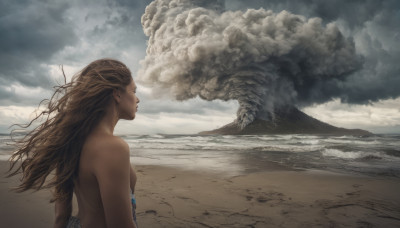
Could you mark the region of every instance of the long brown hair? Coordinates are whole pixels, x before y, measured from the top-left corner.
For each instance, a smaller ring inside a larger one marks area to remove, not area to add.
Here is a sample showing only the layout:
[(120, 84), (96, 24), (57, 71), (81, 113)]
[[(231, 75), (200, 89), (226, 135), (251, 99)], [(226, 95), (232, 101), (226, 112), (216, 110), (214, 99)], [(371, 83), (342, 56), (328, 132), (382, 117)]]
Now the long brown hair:
[[(111, 59), (100, 59), (91, 63), (81, 71), (74, 75), (71, 82), (67, 83), (65, 74), (62, 70), (65, 81), (64, 85), (56, 86), (53, 96), (49, 100), (44, 100), (40, 103), (45, 105), (45, 109), (28, 124), (20, 127), (27, 129), (34, 122), (44, 118), (44, 122), (35, 128), (20, 140), (16, 142), (17, 149), (10, 158), (11, 165), (9, 171), (9, 177), (22, 172), (21, 184), (14, 191), (21, 192), (31, 189), (38, 190), (45, 188), (55, 188), (54, 195), (52, 201), (68, 199), (72, 196), (74, 181), (78, 174), (80, 156), (83, 145), (88, 135), (104, 116), (112, 96), (113, 89), (120, 89), (124, 91), (126, 86), (130, 84), (132, 80), (131, 72), (122, 62)], [(51, 174), (56, 174), (49, 180), (45, 179)], [(12, 171), (16, 164), (18, 169)]]

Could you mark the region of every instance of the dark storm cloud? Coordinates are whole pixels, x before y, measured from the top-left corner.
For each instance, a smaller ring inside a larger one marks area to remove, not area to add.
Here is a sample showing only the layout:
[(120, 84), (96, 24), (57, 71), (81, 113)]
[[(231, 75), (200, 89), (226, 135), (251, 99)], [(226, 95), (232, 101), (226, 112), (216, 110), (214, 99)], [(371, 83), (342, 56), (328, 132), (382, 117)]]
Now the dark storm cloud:
[(50, 84), (48, 69), (44, 66), (54, 54), (68, 45), (73, 45), (77, 38), (68, 20), (64, 17), (65, 13), (69, 6), (66, 2), (61, 3), (50, 1), (2, 1), (0, 4), (0, 12), (1, 16), (0, 23), (0, 29), (1, 33), (0, 40), (0, 75), (3, 85), (10, 85), (13, 83), (18, 83), (27, 86), (34, 87), (49, 86)]
[[(36, 88), (40, 87), (50, 91), (55, 82), (50, 76), (54, 66), (62, 64), (72, 66), (81, 67), (97, 58), (108, 57), (123, 59), (120, 54), (134, 46), (144, 53), (146, 38), (143, 33), (140, 22), (140, 17), (149, 1), (131, 1), (125, 0), (111, 1), (79, 1), (75, 0), (49, 1), (45, 0), (39, 1), (28, 0), (24, 1), (11, 1), (1, 0), (0, 5), (1, 16), (0, 21), (0, 84), (0, 101), (0, 105), (19, 104), (35, 104), (46, 97), (32, 101), (12, 89), (16, 86), (22, 86), (26, 88)], [(62, 76), (59, 70), (58, 75)]]
[[(105, 14), (106, 20), (102, 26), (93, 28), (96, 30), (100, 28), (104, 29), (105, 31), (109, 31), (106, 29), (116, 29), (114, 28), (123, 29), (129, 29), (128, 33), (129, 32), (136, 31), (140, 31), (139, 35), (144, 33), (141, 30), (141, 25), (140, 18), (145, 8), (152, 0), (133, 1), (129, 0), (107, 0), (104, 5), (104, 9), (107, 13)], [(135, 39), (139, 37), (126, 37), (126, 41), (127, 40)], [(96, 5), (96, 2), (92, 3)]]

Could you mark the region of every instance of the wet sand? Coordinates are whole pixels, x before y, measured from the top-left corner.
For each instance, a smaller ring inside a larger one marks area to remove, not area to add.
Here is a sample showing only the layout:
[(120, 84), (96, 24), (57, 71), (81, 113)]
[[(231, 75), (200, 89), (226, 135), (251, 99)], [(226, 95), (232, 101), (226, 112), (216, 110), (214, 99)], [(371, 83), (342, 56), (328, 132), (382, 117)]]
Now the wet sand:
[[(342, 175), (319, 171), (306, 171), (286, 170), (279, 168), (233, 176), (229, 176), (224, 173), (188, 170), (159, 166), (137, 166), (138, 182), (136, 192), (139, 227), (151, 228), (164, 227), (400, 227), (400, 179)], [(53, 219), (53, 205), (49, 203), (50, 195), (48, 191), (18, 194), (7, 191), (9, 187), (16, 185), (18, 178), (7, 179), (2, 177), (0, 184), (0, 211), (1, 227), (51, 227)], [(8, 165), (4, 162), (0, 162), (0, 171), (4, 173)]]

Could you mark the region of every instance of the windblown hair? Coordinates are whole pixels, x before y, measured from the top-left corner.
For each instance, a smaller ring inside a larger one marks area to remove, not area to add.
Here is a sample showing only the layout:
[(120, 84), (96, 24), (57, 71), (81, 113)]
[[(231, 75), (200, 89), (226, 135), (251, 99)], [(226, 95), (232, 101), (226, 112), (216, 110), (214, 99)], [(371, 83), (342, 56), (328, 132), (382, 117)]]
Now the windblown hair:
[[(37, 190), (54, 187), (54, 193), (52, 201), (69, 199), (72, 195), (75, 179), (78, 175), (81, 150), (88, 135), (104, 116), (108, 105), (112, 98), (113, 89), (119, 89), (125, 92), (125, 87), (131, 83), (132, 79), (130, 70), (121, 62), (111, 59), (100, 59), (91, 63), (81, 71), (74, 75), (71, 82), (67, 83), (65, 74), (62, 70), (65, 81), (64, 85), (56, 86), (55, 91), (51, 98), (42, 101), (46, 108), (42, 111), (25, 126), (20, 126), (26, 129), (34, 122), (44, 118), (45, 121), (31, 131), (23, 138), (16, 142), (17, 149), (10, 158), (11, 164), (8, 177), (22, 173), (21, 183), (14, 191), (21, 192), (31, 189)], [(51, 180), (46, 180), (51, 173)], [(17, 165), (16, 171), (12, 169)]]

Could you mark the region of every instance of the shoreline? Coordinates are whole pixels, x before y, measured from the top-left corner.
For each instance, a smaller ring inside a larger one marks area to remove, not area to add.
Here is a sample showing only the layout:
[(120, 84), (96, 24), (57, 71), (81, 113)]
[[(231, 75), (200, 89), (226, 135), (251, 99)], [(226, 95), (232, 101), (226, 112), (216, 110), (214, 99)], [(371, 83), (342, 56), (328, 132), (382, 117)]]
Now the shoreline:
[[(135, 167), (138, 178), (136, 193), (137, 203), (137, 212), (139, 227), (303, 227), (400, 227), (400, 184), (397, 178), (383, 177), (373, 177), (332, 173), (328, 171), (310, 170), (301, 171), (297, 170), (283, 170), (278, 168), (255, 172), (245, 173), (234, 176), (228, 176), (213, 171), (207, 172), (155, 165), (140, 165)], [(5, 227), (51, 227), (54, 218), (53, 207), (49, 202), (51, 196), (49, 191), (43, 190), (36, 192), (15, 193), (7, 191), (9, 187), (14, 186), (18, 183), (18, 177), (4, 178), (4, 172), (8, 167), (8, 163), (0, 160), (0, 170), (2, 174), (2, 179), (0, 183), (1, 224)], [(73, 214), (76, 214), (77, 208), (75, 201)]]

